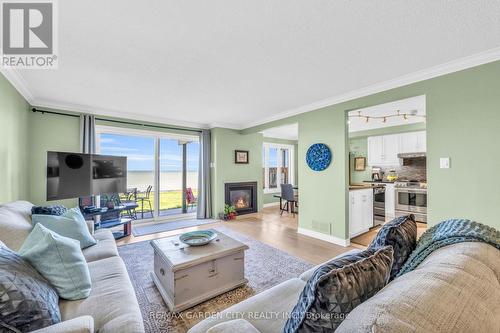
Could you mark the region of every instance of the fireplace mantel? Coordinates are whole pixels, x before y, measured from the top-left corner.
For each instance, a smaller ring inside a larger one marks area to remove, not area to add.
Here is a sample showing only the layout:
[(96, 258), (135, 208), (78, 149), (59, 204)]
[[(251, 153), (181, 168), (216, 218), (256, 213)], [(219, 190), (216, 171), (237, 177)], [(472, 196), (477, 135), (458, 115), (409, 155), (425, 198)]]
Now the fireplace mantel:
[(225, 183), (224, 187), (225, 189), (225, 203), (234, 206), (238, 215), (242, 215), (257, 212), (257, 182), (250, 182), (237, 182)]

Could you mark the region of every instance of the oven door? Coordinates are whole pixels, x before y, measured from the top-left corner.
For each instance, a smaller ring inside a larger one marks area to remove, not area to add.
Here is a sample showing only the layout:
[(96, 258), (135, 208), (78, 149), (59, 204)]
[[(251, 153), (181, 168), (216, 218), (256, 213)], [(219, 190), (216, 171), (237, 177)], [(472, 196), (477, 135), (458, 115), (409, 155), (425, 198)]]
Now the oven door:
[(411, 212), (420, 213), (426, 213), (427, 209), (427, 189), (410, 189), (406, 188), (402, 189), (400, 188), (395, 190), (396, 198), (396, 210)]

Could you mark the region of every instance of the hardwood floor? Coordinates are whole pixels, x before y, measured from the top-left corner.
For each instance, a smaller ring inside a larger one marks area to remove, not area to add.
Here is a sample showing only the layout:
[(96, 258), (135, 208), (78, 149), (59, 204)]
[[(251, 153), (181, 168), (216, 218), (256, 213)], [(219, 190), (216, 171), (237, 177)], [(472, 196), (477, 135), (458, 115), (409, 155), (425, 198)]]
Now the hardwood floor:
[(160, 238), (194, 230), (199, 230), (211, 228), (218, 225), (222, 225), (295, 256), (303, 259), (314, 264), (318, 264), (328, 260), (340, 254), (360, 246), (348, 247), (344, 247), (313, 238), (306, 236), (297, 233), (298, 218), (286, 213), (280, 216), (278, 206), (264, 208), (260, 213), (244, 215), (239, 217), (235, 220), (226, 222), (218, 222), (195, 227), (186, 228), (165, 232), (137, 237), (132, 235), (117, 241), (118, 246), (132, 243)]
[[(353, 247), (354, 246), (358, 245), (363, 247), (367, 247), (371, 242), (374, 238), (379, 230), (380, 230), (381, 226), (378, 226), (371, 229), (367, 232), (351, 239), (351, 243)], [(427, 229), (427, 224), (423, 223), (417, 222), (417, 240)]]

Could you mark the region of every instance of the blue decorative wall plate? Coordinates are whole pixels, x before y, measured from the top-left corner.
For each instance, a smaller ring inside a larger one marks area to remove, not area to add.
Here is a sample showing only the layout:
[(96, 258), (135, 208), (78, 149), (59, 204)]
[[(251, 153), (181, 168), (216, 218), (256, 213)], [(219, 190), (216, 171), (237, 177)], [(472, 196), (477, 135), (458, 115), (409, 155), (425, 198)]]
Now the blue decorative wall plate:
[(327, 145), (321, 143), (317, 143), (310, 146), (306, 154), (306, 161), (308, 165), (312, 170), (316, 171), (320, 171), (324, 170), (328, 167), (331, 162), (332, 158), (332, 153)]

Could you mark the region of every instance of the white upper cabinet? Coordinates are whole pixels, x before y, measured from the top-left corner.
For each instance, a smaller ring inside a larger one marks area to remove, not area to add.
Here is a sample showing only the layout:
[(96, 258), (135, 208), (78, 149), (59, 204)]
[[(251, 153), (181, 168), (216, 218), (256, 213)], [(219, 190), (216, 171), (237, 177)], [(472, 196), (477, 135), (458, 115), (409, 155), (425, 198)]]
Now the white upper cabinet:
[(424, 130), (419, 132), (412, 132), (400, 134), (379, 136), (368, 137), (368, 165), (373, 166), (395, 166), (401, 164), (397, 156), (400, 153), (415, 153), (426, 152), (426, 133)]
[(377, 165), (381, 163), (383, 158), (383, 137), (381, 136), (377, 136), (373, 137), (368, 137), (367, 141), (368, 149), (368, 165)]
[(400, 145), (399, 149), (400, 153), (407, 153), (426, 152), (426, 131), (419, 131), (421, 132), (416, 132), (404, 133), (399, 135)]
[(368, 164), (372, 166), (383, 165), (398, 165), (399, 161), (397, 155), (398, 153), (399, 139), (398, 135), (389, 135), (383, 136), (368, 137)]
[(426, 131), (422, 131), (420, 132), (416, 132), (417, 138), (417, 152), (426, 152), (427, 145), (426, 144)]
[(384, 148), (383, 160), (386, 165), (398, 165), (399, 163), (398, 155), (399, 151), (399, 135), (387, 135), (382, 137), (384, 142), (383, 146)]

